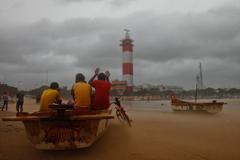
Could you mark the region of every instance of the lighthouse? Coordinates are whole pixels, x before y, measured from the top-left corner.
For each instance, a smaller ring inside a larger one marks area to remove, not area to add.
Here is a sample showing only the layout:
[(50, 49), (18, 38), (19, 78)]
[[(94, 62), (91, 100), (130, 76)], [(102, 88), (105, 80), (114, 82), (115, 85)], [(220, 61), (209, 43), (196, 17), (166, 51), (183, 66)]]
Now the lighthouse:
[(127, 93), (131, 94), (133, 91), (133, 46), (134, 46), (132, 42), (134, 41), (130, 38), (130, 33), (129, 35), (130, 30), (126, 29), (124, 29), (125, 33), (125, 39), (121, 40), (121, 44), (120, 45), (122, 48), (122, 69), (123, 81), (126, 81), (127, 83)]

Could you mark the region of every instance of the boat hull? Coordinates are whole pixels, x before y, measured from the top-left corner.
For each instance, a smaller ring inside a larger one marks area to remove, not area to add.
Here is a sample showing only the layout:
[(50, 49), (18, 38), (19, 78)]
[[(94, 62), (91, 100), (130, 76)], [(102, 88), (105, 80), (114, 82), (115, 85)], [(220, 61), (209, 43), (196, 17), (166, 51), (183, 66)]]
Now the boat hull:
[(226, 103), (222, 102), (215, 102), (217, 101), (209, 102), (199, 102), (197, 103), (184, 101), (177, 99), (174, 96), (172, 99), (171, 97), (171, 102), (173, 111), (202, 111), (210, 113), (217, 113), (221, 112), (223, 108), (223, 104), (227, 104)]
[(173, 111), (202, 111), (210, 113), (217, 113), (222, 111), (223, 107), (224, 106), (220, 104), (212, 105), (202, 103), (201, 105), (191, 104), (179, 104), (175, 105), (177, 104), (172, 104), (172, 107)]
[(87, 115), (75, 116), (63, 118), (42, 117), (34, 116), (21, 116), (5, 118), (2, 120), (9, 121), (22, 121), (24, 125), (27, 136), (30, 141), (37, 149), (46, 150), (58, 150), (75, 149), (88, 147), (92, 145), (96, 140), (104, 134), (107, 129), (109, 125), (109, 121), (114, 117), (108, 114), (100, 114), (98, 115)]
[(97, 120), (75, 121), (57, 121), (49, 122), (51, 121), (40, 122), (36, 121), (30, 122), (31, 121), (23, 122), (25, 127), (27, 136), (28, 138), (31, 142), (37, 149), (48, 150), (63, 150), (68, 149), (83, 148), (91, 146), (106, 130), (108, 128), (109, 120), (105, 119), (100, 119), (102, 120)]

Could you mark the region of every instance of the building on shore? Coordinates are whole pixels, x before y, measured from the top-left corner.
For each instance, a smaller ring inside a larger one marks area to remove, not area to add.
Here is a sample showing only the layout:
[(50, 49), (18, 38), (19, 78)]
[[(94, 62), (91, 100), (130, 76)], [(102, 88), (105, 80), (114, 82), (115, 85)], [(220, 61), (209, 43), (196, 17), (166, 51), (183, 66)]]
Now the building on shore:
[(121, 96), (125, 94), (127, 90), (127, 81), (123, 81), (115, 80), (113, 82), (112, 80), (111, 90), (111, 94), (114, 95), (120, 95)]
[(175, 93), (179, 93), (183, 91), (184, 89), (182, 87), (178, 86), (164, 85), (160, 85), (159, 88), (160, 91), (171, 91)]
[(6, 92), (7, 92), (8, 95), (12, 97), (16, 96), (16, 95), (18, 91), (18, 89), (16, 87), (10, 86), (6, 84), (0, 84), (0, 95), (3, 95), (5, 91)]

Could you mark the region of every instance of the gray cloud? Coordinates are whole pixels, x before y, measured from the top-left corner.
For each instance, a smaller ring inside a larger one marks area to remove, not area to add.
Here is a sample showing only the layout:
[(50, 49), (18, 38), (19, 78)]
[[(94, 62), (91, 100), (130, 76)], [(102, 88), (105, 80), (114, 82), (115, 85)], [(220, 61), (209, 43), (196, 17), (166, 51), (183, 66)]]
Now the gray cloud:
[(116, 18), (97, 18), (93, 19), (81, 18), (70, 19), (62, 22), (54, 22), (47, 19), (43, 19), (34, 23), (20, 26), (13, 26), (9, 28), (0, 27), (0, 73), (1, 71), (0, 80), (3, 79), (3, 74), (8, 79), (14, 79), (16, 84), (17, 78), (26, 82), (26, 86), (30, 87), (37, 83), (43, 83), (47, 69), (52, 80), (58, 79), (64, 84), (69, 85), (73, 82), (74, 74), (78, 72), (84, 72), (89, 78), (94, 68), (98, 66), (102, 68), (112, 70), (112, 79), (121, 78), (121, 56), (120, 39), (124, 38), (122, 28), (127, 28), (131, 29), (131, 35), (134, 40), (134, 62), (135, 82), (140, 83), (146, 82), (158, 84), (162, 83), (178, 85), (189, 88), (193, 86), (198, 69), (198, 63), (201, 61), (204, 67), (204, 79), (207, 85), (217, 87), (230, 85), (239, 87), (240, 76), (239, 73), (240, 68), (239, 64), (240, 60), (239, 52), (240, 36), (240, 27), (239, 8), (227, 6), (213, 9), (206, 12), (185, 14), (181, 13), (164, 14), (160, 15), (149, 11), (135, 13), (126, 17)]
[(56, 1), (60, 1), (60, 2), (65, 4), (68, 3), (76, 3), (91, 2), (105, 2), (111, 5), (116, 7), (120, 7), (125, 6), (134, 1), (136, 0), (58, 0)]

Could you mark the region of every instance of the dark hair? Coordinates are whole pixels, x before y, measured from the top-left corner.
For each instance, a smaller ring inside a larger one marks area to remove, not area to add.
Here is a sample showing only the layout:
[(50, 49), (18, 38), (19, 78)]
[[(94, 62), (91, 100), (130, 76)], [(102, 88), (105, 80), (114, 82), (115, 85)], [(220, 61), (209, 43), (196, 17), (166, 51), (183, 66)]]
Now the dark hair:
[(77, 75), (76, 73), (76, 80), (74, 81), (78, 82), (81, 81), (85, 82), (85, 77), (82, 73), (78, 73)]
[(98, 80), (105, 80), (106, 79), (106, 75), (104, 73), (100, 73), (98, 76)]
[(53, 89), (58, 89), (59, 88), (59, 84), (57, 82), (53, 82), (50, 84), (50, 88)]

